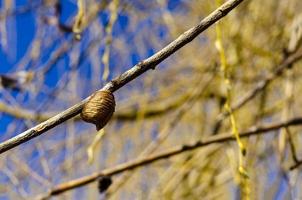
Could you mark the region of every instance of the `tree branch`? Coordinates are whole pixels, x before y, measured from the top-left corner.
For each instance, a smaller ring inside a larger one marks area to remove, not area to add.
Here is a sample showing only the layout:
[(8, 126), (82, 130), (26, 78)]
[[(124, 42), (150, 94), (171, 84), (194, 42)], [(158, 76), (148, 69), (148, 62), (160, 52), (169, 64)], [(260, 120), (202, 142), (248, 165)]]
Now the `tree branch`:
[[(194, 27), (185, 32), (176, 39), (161, 50), (156, 53), (150, 57), (142, 61), (130, 69), (108, 83), (101, 89), (104, 89), (113, 92), (117, 90), (150, 69), (154, 69), (160, 63), (178, 50), (190, 42), (195, 38), (201, 33), (212, 25), (220, 19), (227, 15), (230, 11), (239, 5), (244, 0), (229, 0), (201, 21)], [(5, 152), (31, 139), (40, 135), (54, 127), (79, 114), (81, 111), (88, 98), (87, 98), (75, 105), (62, 112), (42, 123), (12, 138), (1, 143), (0, 146), (0, 153)]]
[[(229, 134), (220, 134), (222, 135), (211, 136), (208, 140), (204, 141), (198, 141), (193, 144), (186, 145), (182, 145), (172, 148), (161, 153), (157, 153), (152, 155), (127, 162), (108, 169), (103, 170), (92, 174), (60, 184), (56, 186), (52, 189), (46, 195), (39, 198), (40, 199), (47, 199), (51, 197), (62, 193), (75, 188), (80, 187), (95, 181), (104, 176), (111, 176), (116, 175), (128, 170), (132, 170), (136, 168), (144, 166), (154, 162), (168, 158), (186, 152), (190, 151), (213, 144), (223, 143), (236, 140), (234, 136)], [(285, 127), (301, 125), (302, 123), (302, 117), (298, 117), (282, 122), (273, 124), (260, 127), (253, 127), (248, 131), (240, 133), (240, 137), (243, 138), (251, 136), (263, 134), (272, 133), (271, 131), (279, 129)]]
[(299, 161), (297, 162), (288, 169), (293, 170), (301, 166), (302, 165), (302, 161)]

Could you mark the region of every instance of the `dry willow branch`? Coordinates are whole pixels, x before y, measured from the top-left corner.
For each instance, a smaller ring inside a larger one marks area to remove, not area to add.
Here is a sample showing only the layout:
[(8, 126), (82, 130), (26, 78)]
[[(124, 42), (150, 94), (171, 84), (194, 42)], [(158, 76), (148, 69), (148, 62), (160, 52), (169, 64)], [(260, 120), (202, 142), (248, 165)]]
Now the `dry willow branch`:
[(288, 169), (293, 170), (301, 166), (302, 165), (302, 161), (299, 161), (297, 162)]
[[(201, 21), (194, 27), (190, 29), (185, 32), (172, 42), (162, 49), (150, 57), (140, 62), (127, 71), (122, 74), (118, 77), (112, 80), (103, 87), (103, 89), (113, 92), (124, 86), (126, 84), (139, 76), (150, 69), (155, 69), (156, 66), (178, 50), (190, 42), (206, 29), (225, 16), (242, 2), (245, 0), (229, 0)], [(71, 118), (79, 114), (81, 111), (88, 98), (87, 98), (75, 105), (62, 112), (42, 123), (12, 138), (5, 141), (0, 144), (0, 153), (5, 152), (31, 139), (40, 135)]]
[[(193, 144), (186, 145), (182, 145), (172, 148), (161, 153), (157, 153), (146, 157), (141, 158), (121, 164), (111, 168), (96, 172), (90, 175), (63, 183), (56, 186), (52, 189), (44, 196), (39, 199), (47, 199), (52, 196), (57, 195), (72, 189), (88, 184), (97, 180), (101, 177), (105, 176), (109, 176), (116, 175), (123, 172), (128, 170), (132, 170), (136, 168), (141, 167), (159, 160), (165, 159), (182, 153), (213, 144), (222, 143), (235, 140), (235, 136), (228, 134), (220, 134), (222, 135), (211, 136), (208, 140), (202, 141), (198, 141)], [(268, 133), (272, 133), (271, 131), (277, 130), (284, 127), (295, 126), (302, 124), (302, 117), (298, 117), (282, 122), (273, 124), (260, 127), (252, 127), (249, 131), (241, 132), (240, 135), (241, 138), (255, 135), (259, 135)]]

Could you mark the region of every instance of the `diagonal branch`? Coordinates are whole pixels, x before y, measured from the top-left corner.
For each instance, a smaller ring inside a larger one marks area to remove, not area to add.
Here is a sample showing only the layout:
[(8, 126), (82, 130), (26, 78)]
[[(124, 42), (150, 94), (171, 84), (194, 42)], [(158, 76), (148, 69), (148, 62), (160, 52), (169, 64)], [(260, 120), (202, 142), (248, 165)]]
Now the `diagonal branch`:
[[(111, 168), (107, 169), (76, 179), (60, 184), (56, 186), (52, 189), (44, 196), (39, 198), (43, 199), (47, 199), (51, 197), (62, 193), (75, 188), (80, 187), (95, 181), (104, 176), (111, 176), (116, 175), (128, 170), (132, 170), (136, 168), (144, 166), (154, 162), (168, 158), (182, 153), (190, 151), (213, 144), (226, 143), (224, 142), (235, 141), (235, 136), (228, 134), (220, 134), (222, 135), (211, 136), (208, 140), (204, 141), (198, 141), (193, 144), (186, 145), (182, 145), (172, 148), (160, 153), (158, 153), (145, 157), (123, 163)], [(282, 122), (264, 126), (260, 127), (256, 127), (252, 128), (248, 131), (239, 133), (241, 138), (270, 133), (276, 133), (272, 131), (285, 127), (301, 125), (302, 123), (302, 117), (296, 117), (298, 118), (293, 118), (287, 121)]]
[[(232, 10), (240, 4), (244, 0), (229, 0), (201, 21), (194, 27), (190, 29), (185, 32), (172, 42), (162, 49), (150, 57), (142, 61), (130, 69), (108, 83), (101, 89), (104, 89), (113, 92), (117, 90), (125, 85), (145, 72), (151, 69), (155, 69), (156, 66), (174, 53), (181, 48), (190, 42), (206, 29), (225, 16)], [(81, 111), (88, 98), (87, 98), (75, 105), (62, 112), (42, 123), (12, 138), (1, 143), (0, 146), (0, 154), (9, 150), (38, 136), (62, 123), (71, 118), (79, 114)]]

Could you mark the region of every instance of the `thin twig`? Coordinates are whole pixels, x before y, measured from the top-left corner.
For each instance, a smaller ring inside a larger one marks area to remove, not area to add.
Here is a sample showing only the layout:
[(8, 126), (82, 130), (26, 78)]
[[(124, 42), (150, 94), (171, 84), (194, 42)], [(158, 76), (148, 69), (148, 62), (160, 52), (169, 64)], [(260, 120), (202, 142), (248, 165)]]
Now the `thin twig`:
[[(194, 150), (198, 148), (204, 147), (212, 144), (223, 143), (236, 140), (234, 136), (229, 134), (220, 134), (222, 135), (211, 136), (209, 140), (203, 141), (198, 141), (193, 144), (186, 145), (182, 145), (172, 148), (161, 153), (157, 153), (149, 156), (124, 163), (111, 168), (107, 169), (76, 179), (60, 184), (56, 186), (48, 192), (45, 196), (39, 197), (39, 199), (47, 199), (51, 197), (62, 193), (75, 188), (80, 187), (95, 181), (104, 176), (111, 176), (119, 174), (125, 171), (130, 170), (147, 165), (156, 161), (165, 159), (182, 153)], [(276, 133), (276, 131), (273, 131), (284, 127), (302, 125), (302, 117), (297, 117), (284, 122), (276, 123), (269, 125), (260, 127), (256, 127), (252, 128), (248, 131), (240, 133), (240, 137), (243, 138), (256, 135), (270, 133)]]
[[(201, 21), (194, 27), (185, 32), (172, 42), (162, 49), (150, 57), (140, 62), (127, 71), (122, 74), (105, 85), (102, 89), (107, 90), (113, 92), (117, 90), (125, 85), (145, 72), (151, 69), (155, 69), (156, 66), (178, 50), (190, 42), (195, 38), (201, 33), (212, 25), (220, 19), (227, 15), (230, 11), (240, 4), (244, 0), (229, 0)], [(9, 150), (40, 135), (49, 130), (64, 122), (69, 119), (79, 114), (81, 111), (88, 98), (87, 98), (75, 105), (62, 112), (42, 123), (12, 138), (5, 141), (0, 144), (0, 154)]]
[(292, 134), (289, 129), (288, 127), (284, 130), (286, 130), (289, 144), (290, 145), (290, 149), (292, 154), (292, 156), (294, 163), (294, 164), (288, 169), (293, 170), (297, 168), (300, 167), (301, 163), (302, 165), (302, 160), (301, 160), (298, 158), (296, 149), (294, 143), (292, 136)]
[(298, 161), (300, 162), (297, 162), (288, 169), (293, 170), (301, 166), (299, 165), (302, 165), (302, 161)]
[(292, 134), (288, 127), (286, 127), (285, 130), (287, 134), (289, 144), (292, 155), (292, 157), (295, 163), (298, 163), (299, 161), (296, 150), (295, 146), (293, 141)]

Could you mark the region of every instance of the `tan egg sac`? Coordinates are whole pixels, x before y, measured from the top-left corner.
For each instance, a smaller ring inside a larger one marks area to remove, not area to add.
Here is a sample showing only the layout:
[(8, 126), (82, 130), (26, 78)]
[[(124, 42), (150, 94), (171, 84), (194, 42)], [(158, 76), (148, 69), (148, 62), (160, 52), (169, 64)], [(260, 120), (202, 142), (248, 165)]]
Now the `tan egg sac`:
[(115, 102), (114, 95), (109, 91), (104, 91), (106, 90), (102, 91), (99, 91), (95, 92), (84, 106), (82, 111), (81, 114), (81, 118), (85, 121), (89, 123), (92, 123), (96, 125), (96, 129), (99, 130), (103, 128), (105, 126), (112, 116), (115, 110)]

